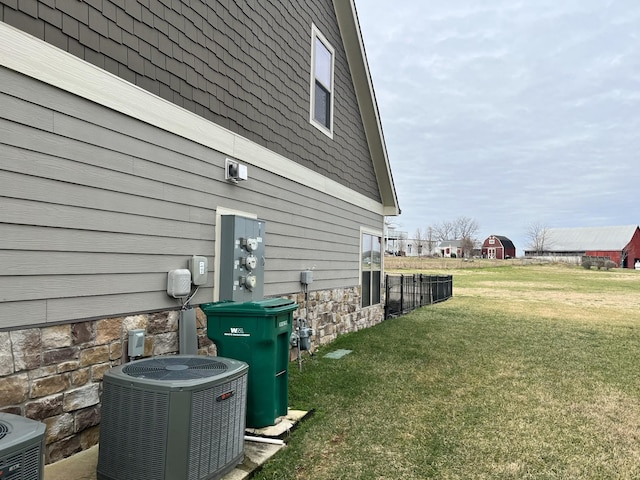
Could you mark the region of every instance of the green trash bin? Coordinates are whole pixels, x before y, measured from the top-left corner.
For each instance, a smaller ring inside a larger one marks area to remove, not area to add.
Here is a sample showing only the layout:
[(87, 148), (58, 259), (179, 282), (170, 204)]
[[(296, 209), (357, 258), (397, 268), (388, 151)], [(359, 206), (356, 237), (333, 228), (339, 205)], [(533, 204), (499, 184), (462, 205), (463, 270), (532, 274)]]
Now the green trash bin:
[(207, 335), (216, 345), (219, 356), (240, 360), (249, 364), (248, 379), (246, 427), (257, 428), (273, 425), (278, 417), (286, 415), (288, 410), (288, 381), (289, 345), (292, 328), (293, 311), (299, 306), (291, 300), (278, 298), (252, 302), (241, 303), (226, 301), (200, 305), (207, 317)]

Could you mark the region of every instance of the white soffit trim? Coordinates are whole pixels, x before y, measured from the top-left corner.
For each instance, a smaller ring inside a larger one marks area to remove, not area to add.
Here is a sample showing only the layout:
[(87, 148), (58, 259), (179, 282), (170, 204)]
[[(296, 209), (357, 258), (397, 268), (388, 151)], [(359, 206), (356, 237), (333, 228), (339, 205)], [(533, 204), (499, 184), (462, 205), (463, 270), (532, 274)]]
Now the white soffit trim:
[(361, 207), (369, 211), (383, 215), (385, 210), (382, 204), (320, 174), (180, 107), (22, 31), (0, 21), (0, 65), (162, 129), (208, 147), (246, 163), (266, 170), (344, 201)]

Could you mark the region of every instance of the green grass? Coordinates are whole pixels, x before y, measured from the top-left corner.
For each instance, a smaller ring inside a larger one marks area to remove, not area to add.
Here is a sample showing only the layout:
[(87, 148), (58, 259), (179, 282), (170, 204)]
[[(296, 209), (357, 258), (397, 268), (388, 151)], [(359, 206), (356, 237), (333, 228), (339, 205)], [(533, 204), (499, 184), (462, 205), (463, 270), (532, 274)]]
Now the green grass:
[[(295, 408), (316, 410), (289, 438), (288, 447), (275, 456), (255, 478), (264, 479), (624, 479), (640, 478), (640, 361), (640, 275), (634, 272), (584, 270), (576, 267), (508, 267), (454, 271), (454, 299), (381, 324), (373, 328), (342, 336), (304, 361), (301, 373), (293, 362), (290, 369), (290, 404)], [(324, 354), (340, 347), (354, 352), (338, 360), (323, 358)], [(621, 292), (625, 292), (627, 303), (620, 305)]]

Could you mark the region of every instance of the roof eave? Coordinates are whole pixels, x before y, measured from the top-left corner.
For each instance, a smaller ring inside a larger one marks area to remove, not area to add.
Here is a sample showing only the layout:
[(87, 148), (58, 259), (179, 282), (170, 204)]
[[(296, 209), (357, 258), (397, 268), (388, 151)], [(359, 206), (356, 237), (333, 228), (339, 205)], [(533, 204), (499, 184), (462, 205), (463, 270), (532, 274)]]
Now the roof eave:
[(400, 210), (385, 143), (374, 91), (356, 11), (354, 0), (334, 0), (334, 6), (356, 94), (373, 163), (385, 214), (392, 216), (400, 214)]

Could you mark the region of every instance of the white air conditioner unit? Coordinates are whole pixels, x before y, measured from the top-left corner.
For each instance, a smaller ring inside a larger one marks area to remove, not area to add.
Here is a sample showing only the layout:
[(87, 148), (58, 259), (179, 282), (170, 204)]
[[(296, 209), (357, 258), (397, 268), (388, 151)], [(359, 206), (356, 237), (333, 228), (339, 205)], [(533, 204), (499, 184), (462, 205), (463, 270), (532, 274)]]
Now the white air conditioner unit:
[(97, 480), (207, 480), (220, 478), (243, 460), (248, 364), (227, 358), (190, 355), (176, 355), (143, 359), (110, 369), (104, 374), (97, 476)]
[(41, 480), (43, 476), (43, 462), (45, 443), (45, 424), (23, 417), (6, 413), (0, 413), (0, 479)]

